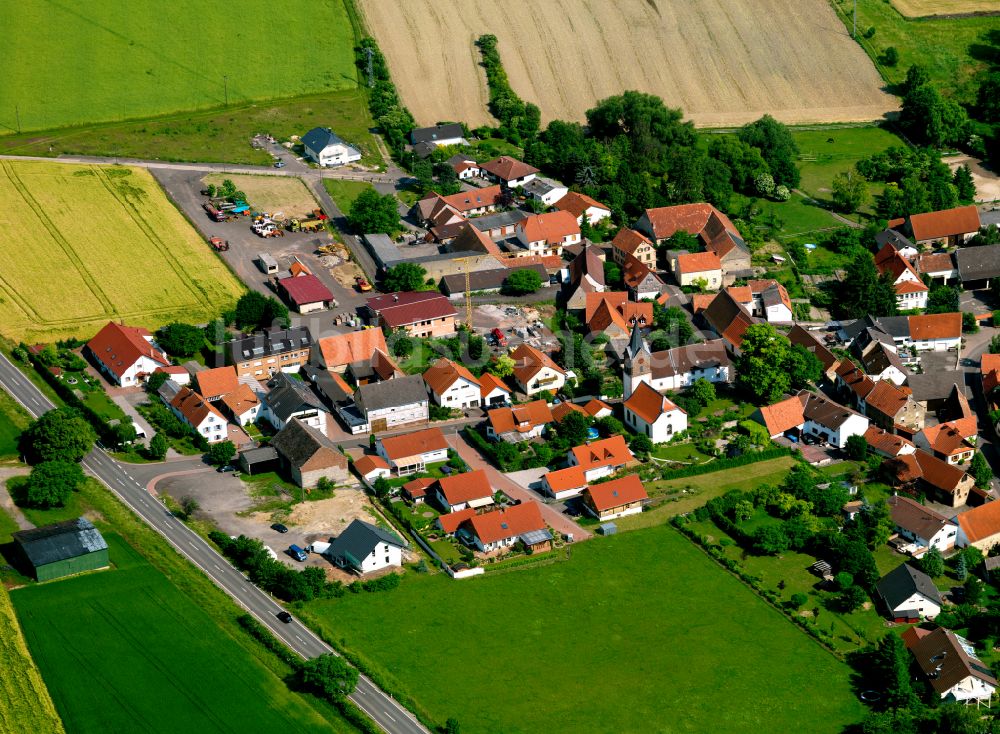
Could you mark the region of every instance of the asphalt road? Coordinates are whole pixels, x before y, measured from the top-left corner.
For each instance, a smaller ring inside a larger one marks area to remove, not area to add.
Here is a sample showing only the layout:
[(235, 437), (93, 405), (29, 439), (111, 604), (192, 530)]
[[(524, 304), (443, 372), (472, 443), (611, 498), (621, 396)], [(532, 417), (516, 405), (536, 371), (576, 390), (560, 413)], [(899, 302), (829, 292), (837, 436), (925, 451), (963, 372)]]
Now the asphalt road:
[[(275, 616), (284, 609), (268, 595), (252, 584), (205, 541), (148, 494), (144, 487), (130, 473), (130, 467), (120, 464), (99, 449), (94, 449), (82, 462), (85, 469), (103, 483), (143, 520), (166, 539), (176, 549), (290, 648), (307, 659), (335, 651), (295, 618), (290, 624), (281, 623)], [(392, 734), (412, 734), (429, 732), (407, 710), (363, 675), (359, 675), (357, 687), (350, 699), (384, 730)], [(55, 407), (41, 391), (14, 365), (4, 355), (0, 355), (0, 385), (35, 417)]]

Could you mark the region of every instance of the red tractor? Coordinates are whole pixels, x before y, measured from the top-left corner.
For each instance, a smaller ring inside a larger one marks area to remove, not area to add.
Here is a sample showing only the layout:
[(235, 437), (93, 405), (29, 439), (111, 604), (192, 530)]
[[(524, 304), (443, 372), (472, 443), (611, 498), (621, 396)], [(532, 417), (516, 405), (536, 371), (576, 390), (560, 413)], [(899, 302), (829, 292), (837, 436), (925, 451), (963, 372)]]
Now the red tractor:
[(210, 243), (216, 251), (227, 251), (230, 249), (230, 245), (228, 241), (218, 237), (213, 237), (209, 239)]

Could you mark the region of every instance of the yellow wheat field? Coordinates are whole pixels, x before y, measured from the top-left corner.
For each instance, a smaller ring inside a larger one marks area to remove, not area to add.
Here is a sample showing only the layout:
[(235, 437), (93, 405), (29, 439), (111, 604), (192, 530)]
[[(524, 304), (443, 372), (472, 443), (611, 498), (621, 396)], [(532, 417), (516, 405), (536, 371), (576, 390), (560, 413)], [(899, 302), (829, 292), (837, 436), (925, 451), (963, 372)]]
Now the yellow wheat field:
[(898, 107), (894, 98), (884, 92), (881, 77), (825, 0), (550, 0), (544, 3), (510, 0), (359, 0), (366, 24), (381, 46), (404, 101), (422, 125), (444, 120), (462, 120), (473, 125), (495, 123), (486, 110), (488, 97), (475, 39), (484, 33), (494, 34), (513, 89), (524, 99), (540, 105), (543, 119), (583, 120), (585, 111), (601, 99), (631, 89), (657, 94), (670, 106), (683, 108), (687, 116), (701, 126), (725, 126), (743, 123), (768, 113), (788, 123), (873, 120)]
[(921, 17), (979, 13), (1000, 13), (1000, 0), (892, 0), (892, 5), (904, 16), (913, 18)]
[(27, 731), (36, 734), (61, 734), (65, 731), (36, 665), (29, 652), (6, 590), (0, 585), (0, 665), (6, 672), (0, 678), (0, 734), (20, 734)]
[(244, 288), (170, 202), (147, 170), (122, 167), (83, 166), (44, 162), (7, 160), (0, 162), (0, 231), (0, 333), (12, 339), (47, 340), (70, 337), (89, 337), (110, 318), (152, 328), (176, 319), (199, 324), (231, 306)]

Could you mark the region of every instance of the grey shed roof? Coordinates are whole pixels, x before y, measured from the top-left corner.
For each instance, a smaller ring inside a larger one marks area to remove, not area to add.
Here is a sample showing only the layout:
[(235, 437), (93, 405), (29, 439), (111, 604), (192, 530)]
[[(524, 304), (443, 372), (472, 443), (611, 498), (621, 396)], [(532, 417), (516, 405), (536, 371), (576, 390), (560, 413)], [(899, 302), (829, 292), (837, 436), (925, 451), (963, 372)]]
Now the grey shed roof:
[(895, 609), (909, 598), (913, 593), (918, 592), (926, 598), (940, 605), (942, 603), (939, 591), (929, 576), (905, 563), (887, 574), (877, 583), (876, 587), (879, 593), (891, 609)]
[(244, 461), (249, 465), (277, 460), (278, 454), (275, 448), (271, 446), (265, 446), (242, 451), (239, 455), (239, 459)]
[(955, 257), (960, 277), (964, 281), (980, 280), (1000, 276), (1000, 245), (992, 245), (976, 247), (966, 247), (958, 249), (955, 253)]
[[(534, 264), (529, 266), (514, 268), (500, 268), (476, 271), (469, 273), (469, 283), (471, 291), (495, 290), (500, 288), (507, 277), (520, 270), (531, 270), (536, 272), (541, 279), (543, 286), (548, 284), (549, 274), (542, 264)], [(450, 295), (464, 293), (466, 273), (456, 273), (443, 276), (442, 281), (446, 293)]]
[(947, 370), (907, 375), (906, 382), (913, 394), (913, 398), (919, 402), (938, 400), (944, 400), (950, 396), (955, 386), (968, 398), (968, 391), (965, 384), (965, 373), (955, 370)]
[(421, 375), (412, 375), (360, 386), (355, 393), (355, 402), (365, 415), (372, 411), (421, 402), (426, 402), (428, 398), (425, 384)]
[(82, 556), (108, 548), (107, 543), (91, 522), (84, 518), (78, 518), (30, 530), (24, 530), (13, 533), (14, 540), (19, 544), (33, 566), (38, 567), (64, 560)]
[(361, 561), (372, 553), (381, 542), (401, 548), (405, 548), (407, 544), (393, 532), (385, 530), (362, 520), (354, 520), (332, 543), (327, 552), (328, 556), (334, 559), (341, 558), (345, 559), (353, 566), (360, 567)]
[(908, 316), (893, 316), (889, 317), (882, 317), (877, 319), (877, 324), (887, 333), (895, 338), (906, 338), (910, 336), (910, 325)]
[(879, 249), (888, 243), (897, 251), (907, 248), (915, 248), (914, 244), (900, 232), (892, 229), (887, 229), (874, 236)]
[(310, 365), (304, 365), (300, 370), (308, 380), (312, 382), (322, 397), (326, 399), (331, 405), (335, 405), (346, 402), (351, 396), (351, 394), (343, 390), (340, 385), (327, 370), (322, 370)]
[[(272, 447), (293, 466), (300, 467), (308, 461), (320, 450), (327, 449), (333, 452), (338, 456), (343, 457), (333, 442), (317, 430), (304, 424), (297, 419), (293, 419), (280, 431), (272, 438)], [(346, 457), (343, 462), (346, 466)]]
[(410, 132), (411, 143), (415, 145), (421, 143), (436, 143), (436, 141), (463, 137), (464, 133), (462, 125), (458, 123), (450, 123), (421, 128), (415, 128)]
[(481, 232), (487, 232), (492, 229), (504, 227), (512, 226), (525, 219), (528, 215), (520, 209), (514, 209), (504, 212), (473, 218), (467, 222)]
[(305, 134), (301, 139), (304, 146), (315, 151), (322, 151), (327, 147), (333, 145), (346, 145), (346, 143), (329, 128), (316, 127)]
[(313, 410), (326, 411), (325, 407), (319, 399), (305, 384), (288, 376), (283, 372), (277, 374), (272, 382), (271, 390), (264, 398), (272, 412), (283, 422), (288, 420), (293, 414), (306, 410)]

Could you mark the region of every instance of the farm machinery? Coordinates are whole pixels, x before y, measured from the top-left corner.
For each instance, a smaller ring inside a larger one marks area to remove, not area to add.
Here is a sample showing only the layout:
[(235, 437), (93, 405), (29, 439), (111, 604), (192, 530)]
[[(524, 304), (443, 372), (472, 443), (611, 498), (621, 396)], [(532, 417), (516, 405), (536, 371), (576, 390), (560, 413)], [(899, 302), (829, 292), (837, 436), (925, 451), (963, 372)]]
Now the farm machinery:
[(262, 215), (255, 217), (251, 226), (253, 232), (263, 238), (283, 236), (284, 232), (271, 218)]
[(211, 237), (209, 241), (212, 246), (215, 250), (220, 252), (224, 251), (228, 251), (230, 248), (230, 244), (228, 240), (224, 240), (218, 237)]
[(291, 232), (316, 232), (325, 228), (325, 220), (310, 218), (301, 220), (293, 218), (290, 223), (289, 228)]
[(372, 290), (372, 286), (364, 277), (360, 276), (355, 276), (355, 283), (360, 293), (364, 293), (368, 292)]

